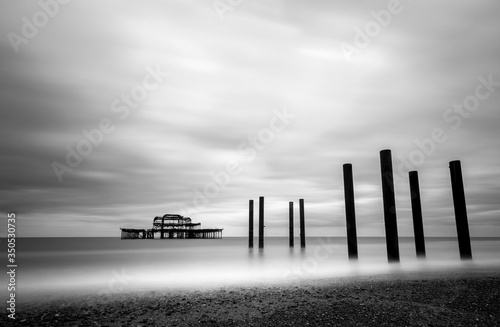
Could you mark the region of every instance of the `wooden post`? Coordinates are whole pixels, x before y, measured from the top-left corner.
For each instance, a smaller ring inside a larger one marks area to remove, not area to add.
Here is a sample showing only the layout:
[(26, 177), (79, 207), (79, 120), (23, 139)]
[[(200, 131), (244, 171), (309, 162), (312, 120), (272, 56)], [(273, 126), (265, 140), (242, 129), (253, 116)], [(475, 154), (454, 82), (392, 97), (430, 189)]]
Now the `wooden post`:
[(472, 253), (471, 248), (467, 214), (463, 181), (461, 166), (460, 160), (450, 161), (450, 169), (452, 189), (453, 198), (457, 231), (460, 255), (461, 259), (464, 260), (472, 259)]
[(161, 230), (160, 239), (164, 239), (164, 217), (162, 217), (161, 226)]
[(348, 255), (349, 259), (358, 259), (357, 238), (355, 212), (354, 192), (353, 183), (352, 164), (343, 164), (344, 187), (346, 220), (347, 233)]
[(305, 248), (306, 247), (305, 232), (305, 226), (304, 207), (304, 199), (299, 199), (299, 204), (300, 224), (300, 232), (301, 248)]
[(264, 197), (262, 196), (260, 197), (259, 198), (259, 248), (264, 248)]
[(412, 210), (413, 222), (414, 233), (416, 253), (417, 257), (426, 257), (425, 244), (425, 240), (424, 235), (422, 213), (419, 186), (418, 171), (410, 171), (409, 174), (410, 189)]
[(293, 214), (294, 216), (293, 210), (294, 212), (293, 202), (289, 202), (289, 247), (294, 247), (294, 227)]
[(399, 262), (399, 253), (398, 238), (397, 223), (394, 186), (391, 150), (386, 149), (380, 152), (381, 171), (382, 181), (383, 200), (384, 210), (384, 217), (386, 238), (387, 256), (389, 262)]
[(249, 200), (249, 248), (253, 248), (253, 240), (254, 236), (253, 233), (254, 225), (253, 216), (254, 206), (254, 202), (253, 200)]

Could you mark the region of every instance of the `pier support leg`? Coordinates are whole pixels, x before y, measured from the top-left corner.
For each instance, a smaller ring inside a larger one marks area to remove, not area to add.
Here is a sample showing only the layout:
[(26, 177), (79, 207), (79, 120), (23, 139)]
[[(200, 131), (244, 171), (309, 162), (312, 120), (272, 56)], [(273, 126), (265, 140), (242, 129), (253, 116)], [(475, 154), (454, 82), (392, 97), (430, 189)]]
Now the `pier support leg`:
[(249, 200), (249, 248), (253, 248), (253, 242), (254, 234), (253, 236), (254, 224), (254, 217), (253, 219), (254, 211), (254, 202), (253, 200)]
[(425, 245), (425, 240), (424, 235), (422, 213), (419, 186), (418, 171), (410, 171), (409, 174), (410, 189), (412, 210), (415, 244), (416, 252), (416, 256), (422, 258), (426, 256)]
[(300, 223), (300, 234), (301, 248), (305, 248), (306, 247), (305, 232), (305, 224), (304, 205), (304, 199), (300, 199), (299, 201), (299, 205)]
[(293, 220), (294, 212), (293, 202), (289, 202), (289, 247), (294, 247), (294, 222)]
[(355, 212), (354, 192), (353, 183), (352, 164), (344, 164), (343, 167), (344, 185), (345, 203), (346, 221), (347, 233), (348, 255), (349, 259), (358, 259), (357, 238)]
[(461, 166), (460, 160), (450, 161), (450, 169), (453, 199), (457, 231), (460, 255), (462, 260), (467, 260), (472, 259), (472, 253), (471, 248), (467, 214), (463, 181)]
[(260, 196), (262, 197), (259, 197), (259, 248), (264, 248), (264, 197)]
[(164, 239), (165, 235), (164, 234), (164, 218), (163, 216), (161, 226), (160, 239)]
[(381, 150), (380, 155), (382, 186), (383, 195), (384, 217), (386, 238), (387, 256), (389, 262), (399, 262), (399, 250), (398, 239), (397, 222), (395, 201), (395, 197), (393, 176), (392, 159), (391, 150)]

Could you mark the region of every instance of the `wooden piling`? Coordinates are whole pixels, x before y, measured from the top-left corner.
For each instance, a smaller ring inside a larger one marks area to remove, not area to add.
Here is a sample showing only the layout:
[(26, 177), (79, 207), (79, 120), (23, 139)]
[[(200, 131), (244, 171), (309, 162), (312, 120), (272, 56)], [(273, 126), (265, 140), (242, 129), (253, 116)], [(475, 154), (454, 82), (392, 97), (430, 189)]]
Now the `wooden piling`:
[(254, 202), (253, 200), (249, 200), (249, 248), (253, 248), (253, 242), (254, 234), (253, 236), (254, 230), (254, 216), (253, 218), (254, 212)]
[(164, 221), (165, 217), (162, 217), (161, 227), (160, 238), (160, 239), (164, 239)]
[(294, 247), (294, 222), (293, 220), (294, 212), (293, 202), (289, 202), (289, 247)]
[(304, 203), (304, 199), (299, 199), (299, 204), (300, 224), (300, 234), (301, 248), (305, 248), (306, 247), (305, 232), (305, 226)]
[(355, 212), (354, 192), (353, 183), (352, 164), (343, 164), (344, 187), (346, 220), (347, 233), (348, 255), (349, 259), (358, 259), (357, 238)]
[(450, 161), (450, 173), (451, 177), (452, 191), (455, 215), (456, 224), (460, 255), (461, 260), (467, 260), (472, 259), (472, 255), (469, 232), (464, 189), (461, 165), (460, 160)]
[(264, 248), (264, 197), (262, 196), (260, 197), (259, 198), (259, 248)]
[(395, 197), (393, 176), (392, 159), (391, 150), (386, 149), (381, 151), (380, 152), (381, 173), (382, 181), (384, 216), (386, 238), (387, 256), (389, 262), (399, 262), (399, 252), (398, 239), (397, 222), (395, 201)]
[(422, 213), (419, 186), (418, 171), (410, 171), (409, 174), (410, 190), (412, 211), (413, 221), (414, 234), (416, 254), (417, 257), (426, 257), (425, 244), (425, 240), (424, 235)]

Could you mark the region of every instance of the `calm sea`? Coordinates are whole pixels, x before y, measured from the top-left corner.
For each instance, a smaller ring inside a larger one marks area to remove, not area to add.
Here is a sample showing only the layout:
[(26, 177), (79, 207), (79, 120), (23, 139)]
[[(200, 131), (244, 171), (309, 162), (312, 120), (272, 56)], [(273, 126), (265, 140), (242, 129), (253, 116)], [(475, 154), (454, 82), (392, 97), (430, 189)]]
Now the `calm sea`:
[[(136, 290), (192, 288), (249, 283), (298, 281), (320, 277), (335, 278), (343, 276), (384, 274), (393, 272), (467, 269), (472, 267), (500, 269), (500, 238), (476, 238), (472, 239), (473, 262), (460, 262), (457, 239), (453, 238), (426, 238), (427, 259), (416, 259), (413, 238), (400, 238), (400, 249), (401, 263), (388, 265), (384, 238), (358, 238), (359, 260), (354, 263), (347, 259), (346, 239), (341, 237), (307, 238), (307, 246), (305, 250), (298, 248), (299, 240), (295, 240), (296, 247), (290, 250), (287, 238), (265, 238), (265, 250), (249, 249), (247, 238), (226, 238), (216, 240), (123, 240), (116, 238), (17, 238), (17, 288), (19, 300), (42, 294), (76, 293), (80, 292), (108, 294)], [(7, 285), (7, 275), (3, 272), (0, 285)], [(253, 245), (259, 245), (256, 238)]]

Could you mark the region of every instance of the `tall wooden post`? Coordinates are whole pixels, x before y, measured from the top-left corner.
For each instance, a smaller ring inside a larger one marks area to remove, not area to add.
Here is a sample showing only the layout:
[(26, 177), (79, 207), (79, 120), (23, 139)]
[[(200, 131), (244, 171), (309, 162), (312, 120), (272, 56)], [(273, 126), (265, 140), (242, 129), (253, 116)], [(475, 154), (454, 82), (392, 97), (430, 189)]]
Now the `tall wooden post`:
[(262, 196), (260, 197), (259, 198), (259, 248), (264, 248), (264, 197)]
[(294, 223), (293, 219), (294, 213), (294, 209), (293, 202), (289, 202), (289, 247), (294, 247)]
[(391, 150), (386, 149), (380, 152), (381, 171), (382, 181), (383, 200), (384, 210), (384, 216), (386, 239), (387, 252), (388, 262), (399, 262), (399, 252), (398, 239), (397, 222), (395, 201), (395, 197), (393, 176), (392, 159)]
[(461, 166), (460, 160), (450, 161), (450, 169), (452, 189), (456, 223), (460, 255), (462, 260), (472, 259), (472, 253), (471, 248), (467, 214), (463, 181)]
[(305, 226), (304, 207), (304, 199), (299, 199), (299, 204), (300, 224), (300, 232), (301, 248), (305, 248), (306, 247), (305, 234)]
[(343, 164), (344, 187), (346, 220), (347, 233), (348, 255), (349, 259), (358, 259), (357, 238), (355, 214), (354, 190), (353, 183), (352, 164)]
[(253, 248), (253, 242), (254, 234), (253, 236), (254, 224), (254, 202), (253, 200), (249, 200), (249, 248)]
[(410, 171), (409, 174), (410, 190), (412, 211), (413, 221), (414, 234), (416, 253), (417, 257), (426, 257), (425, 244), (425, 240), (424, 235), (422, 213), (419, 186), (418, 171)]

